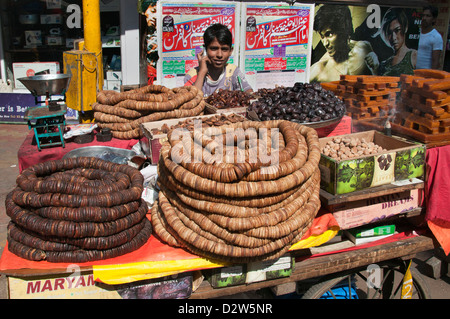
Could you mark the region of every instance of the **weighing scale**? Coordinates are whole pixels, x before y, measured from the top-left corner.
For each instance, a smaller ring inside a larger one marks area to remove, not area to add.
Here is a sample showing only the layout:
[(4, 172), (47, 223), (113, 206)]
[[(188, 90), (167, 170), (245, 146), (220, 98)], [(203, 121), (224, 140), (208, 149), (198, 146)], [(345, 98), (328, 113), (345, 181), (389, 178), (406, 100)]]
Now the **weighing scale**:
[[(64, 149), (65, 145), (63, 137), (65, 123), (65, 115), (67, 111), (67, 106), (65, 103), (65, 94), (69, 85), (71, 76), (66, 74), (45, 74), (43, 75), (37, 75), (29, 77), (19, 78), (18, 80), (22, 82), (25, 86), (35, 97), (36, 107), (31, 107), (26, 110), (24, 117), (28, 122), (28, 128), (33, 129), (37, 145), (39, 151), (44, 147), (61, 145)], [(51, 98), (55, 95), (63, 96), (63, 98)], [(45, 96), (44, 100), (41, 98)]]

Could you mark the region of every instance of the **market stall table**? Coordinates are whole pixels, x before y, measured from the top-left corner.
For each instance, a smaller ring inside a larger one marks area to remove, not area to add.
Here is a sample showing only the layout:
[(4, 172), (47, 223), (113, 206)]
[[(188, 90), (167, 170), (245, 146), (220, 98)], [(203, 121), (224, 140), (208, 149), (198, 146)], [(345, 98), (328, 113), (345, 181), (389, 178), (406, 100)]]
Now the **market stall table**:
[[(30, 261), (17, 256), (10, 252), (6, 246), (0, 259), (0, 273), (9, 277), (33, 280), (39, 278), (43, 280), (59, 278), (64, 278), (72, 274), (76, 267), (80, 274), (85, 273), (92, 277), (86, 280), (91, 282), (90, 286), (94, 286), (94, 281), (101, 284), (114, 285), (137, 282), (148, 279), (156, 278), (203, 269), (223, 267), (229, 264), (203, 258), (188, 252), (183, 249), (172, 247), (160, 241), (156, 236), (152, 235), (144, 246), (133, 252), (114, 258), (90, 262), (81, 263), (76, 265), (68, 263), (51, 263), (44, 261)], [(322, 244), (335, 236), (339, 228), (331, 214), (324, 213), (316, 217), (312, 226), (299, 243), (297, 243), (290, 249), (297, 250)], [(21, 295), (28, 298), (34, 298), (33, 293)], [(45, 294), (34, 296), (41, 299)], [(100, 294), (101, 289), (95, 293)], [(113, 289), (113, 285), (108, 290)]]
[[(158, 278), (173, 273), (180, 273), (198, 269), (216, 268), (225, 266), (225, 264), (204, 259), (180, 249), (171, 247), (158, 240), (155, 236), (151, 236), (148, 242), (138, 250), (120, 257), (89, 263), (85, 263), (78, 265), (82, 271), (92, 271), (96, 281), (111, 284), (119, 284), (125, 282), (133, 282), (150, 278)], [(433, 248), (433, 240), (428, 237), (406, 234), (402, 234), (389, 244), (391, 252), (386, 253), (386, 248), (379, 248), (380, 254), (375, 246), (371, 248), (364, 254), (351, 252), (353, 257), (346, 256), (342, 257), (351, 262), (342, 267), (351, 267), (356, 259), (357, 264), (372, 263), (392, 257), (405, 256), (417, 252)], [(74, 149), (87, 146), (101, 145), (129, 149), (139, 141), (135, 140), (121, 140), (113, 138), (110, 142), (102, 143), (95, 140), (88, 144), (67, 143), (65, 148), (56, 147), (45, 149), (39, 152), (33, 142), (33, 133), (30, 132), (18, 152), (19, 158), (20, 171), (39, 162), (62, 158), (65, 154)], [(66, 264), (55, 264), (44, 262), (29, 262), (14, 255), (5, 247), (0, 263), (0, 271), (8, 276), (28, 277), (45, 276), (66, 273), (72, 269)], [(428, 196), (442, 203), (441, 192), (448, 192), (448, 188), (439, 187), (439, 194), (435, 185), (442, 185), (442, 178), (445, 182), (445, 171), (449, 169), (444, 160), (450, 151), (450, 146), (443, 149), (439, 148), (431, 153), (427, 152), (427, 165), (436, 170), (433, 178), (427, 180)], [(302, 280), (311, 275), (321, 276), (328, 272), (333, 272), (341, 270), (342, 260), (336, 254), (335, 263), (328, 269), (322, 270), (317, 273), (305, 271), (300, 265), (316, 267), (313, 260), (319, 261), (323, 259), (312, 259), (301, 260), (292, 276), (288, 278), (283, 278), (245, 286), (244, 290), (251, 290), (266, 286), (271, 286), (290, 281)], [(200, 289), (193, 297), (214, 297), (218, 292), (201, 295)], [(239, 288), (229, 288), (219, 293), (227, 295)], [(314, 247), (324, 242), (318, 242), (294, 248)], [(373, 256), (374, 253), (376, 257), (362, 261), (361, 256)], [(448, 210), (444, 211), (442, 221), (448, 216)], [(427, 216), (436, 216), (430, 214), (427, 208)], [(326, 228), (334, 223), (330, 221)], [(312, 236), (303, 239), (309, 241)], [(319, 258), (330, 258), (324, 255)], [(435, 193), (440, 195), (433, 198)], [(324, 227), (318, 227), (323, 231)], [(179, 262), (181, 258), (181, 266)]]

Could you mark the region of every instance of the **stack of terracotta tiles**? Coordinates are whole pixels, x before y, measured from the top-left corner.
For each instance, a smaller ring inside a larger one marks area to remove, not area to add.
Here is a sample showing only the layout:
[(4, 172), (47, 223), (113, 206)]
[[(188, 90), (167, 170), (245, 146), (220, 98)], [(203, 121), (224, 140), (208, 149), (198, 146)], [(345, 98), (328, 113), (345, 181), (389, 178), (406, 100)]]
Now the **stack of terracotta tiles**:
[(342, 98), (346, 105), (347, 114), (356, 120), (378, 118), (383, 118), (393, 114), (396, 106), (397, 93), (400, 91), (399, 86), (400, 77), (377, 76), (361, 75), (341, 75), (340, 80), (321, 84), (324, 88), (332, 91), (337, 95)]
[(424, 136), (419, 139), (424, 142), (439, 140), (443, 141), (450, 139), (450, 73), (439, 70), (419, 69), (421, 70), (415, 70), (414, 75), (401, 75), (402, 88), (401, 99), (399, 103), (399, 109), (400, 113), (396, 116), (394, 123), (400, 125), (406, 129), (411, 129), (423, 134)]

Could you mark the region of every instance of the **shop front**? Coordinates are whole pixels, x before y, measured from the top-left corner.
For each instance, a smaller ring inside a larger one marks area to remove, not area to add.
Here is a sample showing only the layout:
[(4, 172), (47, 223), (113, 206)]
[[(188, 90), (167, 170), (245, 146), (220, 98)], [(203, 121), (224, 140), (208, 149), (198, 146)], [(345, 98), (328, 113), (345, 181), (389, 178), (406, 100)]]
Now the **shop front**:
[[(0, 122), (23, 123), (23, 110), (30, 106), (34, 106), (30, 97), (30, 91), (17, 79), (42, 74), (56, 74), (65, 73), (64, 53), (82, 48), (86, 30), (83, 18), (83, 4), (81, 0), (67, 2), (59, 1), (45, 1), (23, 0), (19, 1), (3, 0), (0, 15), (2, 40), (0, 44), (1, 79), (0, 98), (4, 107), (1, 113)], [(142, 18), (137, 9), (138, 1), (115, 1), (99, 1), (101, 49), (102, 54), (100, 62), (104, 80), (103, 86), (96, 89), (107, 89), (119, 91), (122, 85), (137, 85), (146, 80), (141, 63), (145, 63), (140, 54), (140, 25)], [(73, 112), (69, 109), (69, 117), (77, 119), (77, 107)]]

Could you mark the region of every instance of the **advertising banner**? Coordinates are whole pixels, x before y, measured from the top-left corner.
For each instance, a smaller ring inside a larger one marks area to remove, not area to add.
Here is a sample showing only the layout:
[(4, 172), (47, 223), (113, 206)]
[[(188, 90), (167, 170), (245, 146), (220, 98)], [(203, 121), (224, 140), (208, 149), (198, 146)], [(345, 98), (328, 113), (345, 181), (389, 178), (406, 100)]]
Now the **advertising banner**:
[(315, 6), (312, 59), (310, 81), (327, 82), (340, 80), (340, 75), (374, 75), (397, 76), (401, 74), (412, 74), (415, 68), (421, 20), (420, 15), (422, 8), (381, 7), (377, 5), (363, 6), (352, 6), (329, 4)]
[(192, 68), (198, 66), (197, 53), (202, 51), (203, 47), (203, 34), (207, 27), (216, 23), (220, 23), (228, 26), (233, 36), (233, 55), (229, 58), (229, 63), (238, 64), (237, 58), (239, 51), (239, 23), (240, 3), (230, 2), (222, 2), (202, 1), (202, 2), (158, 0), (157, 10), (158, 14), (157, 25), (158, 50), (159, 58), (157, 68), (158, 73), (157, 78), (157, 83), (170, 88), (184, 86), (184, 75)]
[(0, 93), (0, 123), (12, 123), (16, 122), (20, 123), (24, 123), (24, 117), (26, 110), (30, 107), (35, 106), (35, 100), (34, 96), (30, 94), (14, 93)]
[(243, 3), (241, 11), (241, 46), (240, 67), (249, 83), (255, 91), (261, 88), (273, 88), (277, 86), (292, 86), (296, 82), (308, 82), (311, 51), (312, 27), (314, 4), (288, 5), (284, 3)]
[[(26, 124), (24, 117), (27, 109), (32, 107), (36, 107), (36, 102), (35, 98), (32, 94), (24, 93), (0, 93), (0, 123), (15, 123)], [(66, 120), (70, 121), (78, 119), (78, 111), (71, 109), (67, 109), (67, 113), (65, 115)], [(56, 100), (59, 99), (63, 99), (63, 96), (56, 95), (52, 97)], [(45, 95), (38, 98), (41, 102), (45, 100)]]

